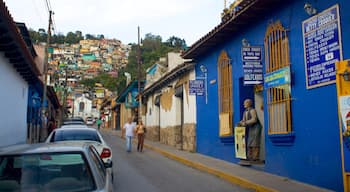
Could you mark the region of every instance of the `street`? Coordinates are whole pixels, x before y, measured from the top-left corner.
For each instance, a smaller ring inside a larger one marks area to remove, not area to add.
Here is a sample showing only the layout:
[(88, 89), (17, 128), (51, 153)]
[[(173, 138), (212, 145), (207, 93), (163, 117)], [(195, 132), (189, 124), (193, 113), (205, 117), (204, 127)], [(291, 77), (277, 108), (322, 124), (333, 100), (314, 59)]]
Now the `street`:
[(112, 149), (113, 154), (114, 186), (114, 191), (127, 192), (137, 192), (141, 191), (150, 192), (180, 192), (184, 191), (199, 192), (211, 192), (215, 191), (226, 192), (239, 192), (252, 191), (232, 184), (209, 174), (201, 172), (169, 159), (161, 155), (146, 148), (142, 153), (137, 152), (134, 143), (132, 152), (128, 154), (125, 150), (125, 141), (118, 136), (108, 134), (102, 131), (103, 137)]

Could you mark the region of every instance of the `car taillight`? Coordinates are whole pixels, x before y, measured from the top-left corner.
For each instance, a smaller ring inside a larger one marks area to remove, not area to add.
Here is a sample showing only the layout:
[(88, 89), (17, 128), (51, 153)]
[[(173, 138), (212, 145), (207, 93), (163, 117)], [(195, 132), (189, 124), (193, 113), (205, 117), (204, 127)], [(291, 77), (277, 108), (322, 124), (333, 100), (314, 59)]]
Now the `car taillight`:
[(102, 159), (105, 158), (107, 158), (111, 156), (111, 152), (110, 149), (106, 148), (103, 148), (102, 152), (100, 156)]

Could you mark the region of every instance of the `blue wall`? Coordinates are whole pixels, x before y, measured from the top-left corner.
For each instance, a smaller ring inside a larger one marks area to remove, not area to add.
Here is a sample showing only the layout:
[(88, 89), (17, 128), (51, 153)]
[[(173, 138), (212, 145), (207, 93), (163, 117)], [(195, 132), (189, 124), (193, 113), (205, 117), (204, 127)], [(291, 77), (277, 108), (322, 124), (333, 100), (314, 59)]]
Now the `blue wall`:
[[(312, 89), (306, 89), (304, 53), (302, 29), (302, 22), (310, 17), (304, 11), (304, 1), (293, 1), (293, 2), (266, 16), (239, 33), (233, 34), (231, 39), (227, 39), (224, 44), (219, 44), (197, 59), (196, 74), (201, 75), (199, 65), (205, 65), (208, 70), (208, 104), (205, 104), (205, 97), (197, 96), (197, 152), (232, 162), (238, 162), (234, 155), (234, 147), (221, 142), (219, 136), (219, 127), (217, 73), (217, 60), (222, 50), (226, 51), (232, 60), (233, 86), (233, 97), (234, 125), (241, 119), (242, 112), (242, 103), (247, 94), (240, 86), (239, 79), (243, 77), (241, 54), (241, 41), (244, 37), (252, 45), (262, 45), (269, 21), (280, 21), (285, 28), (290, 30), (288, 34), (290, 47), (292, 79), (292, 128), (296, 138), (291, 146), (275, 146), (267, 135), (267, 112), (266, 93), (264, 92), (265, 104), (265, 138), (266, 158), (265, 171), (338, 191), (343, 191), (341, 159), (336, 86), (333, 84)], [(343, 59), (350, 59), (350, 14), (350, 6), (346, 6), (346, 0), (337, 1), (331, 0), (326, 2), (322, 1), (308, 1), (320, 12), (332, 6), (338, 2), (340, 12), (343, 54)], [(213, 79), (217, 80), (215, 84), (209, 83)]]

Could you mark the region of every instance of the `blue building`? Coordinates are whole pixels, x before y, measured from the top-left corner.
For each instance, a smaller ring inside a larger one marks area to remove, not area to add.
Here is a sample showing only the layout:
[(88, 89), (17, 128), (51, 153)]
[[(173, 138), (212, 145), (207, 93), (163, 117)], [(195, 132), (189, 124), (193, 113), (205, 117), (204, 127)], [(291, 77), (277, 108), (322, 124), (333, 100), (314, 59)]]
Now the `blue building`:
[(248, 98), (253, 100), (259, 119), (263, 126), (260, 148), (260, 158), (263, 171), (293, 179), (310, 184), (338, 191), (346, 190), (350, 180), (349, 148), (342, 146), (342, 139), (339, 122), (335, 62), (350, 58), (350, 7), (347, 0), (336, 0), (322, 1), (311, 0), (307, 2), (299, 0), (258, 0), (252, 1), (242, 0), (234, 9), (226, 10), (222, 22), (183, 53), (184, 59), (194, 59), (196, 63), (196, 74), (201, 75), (201, 68), (206, 68), (208, 85), (208, 103), (204, 97), (197, 96), (197, 152), (206, 155), (235, 163), (239, 163), (240, 158), (236, 158), (235, 148), (234, 127), (241, 119), (244, 111), (243, 101)]

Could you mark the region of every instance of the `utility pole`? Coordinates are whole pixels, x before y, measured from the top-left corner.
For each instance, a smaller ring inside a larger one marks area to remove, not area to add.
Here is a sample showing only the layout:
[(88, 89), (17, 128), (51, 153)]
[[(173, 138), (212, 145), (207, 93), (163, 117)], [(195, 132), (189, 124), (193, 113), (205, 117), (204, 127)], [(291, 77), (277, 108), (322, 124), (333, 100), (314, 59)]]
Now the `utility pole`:
[[(49, 13), (49, 17), (48, 32), (47, 40), (45, 48), (45, 55), (43, 65), (43, 71), (44, 79), (43, 92), (42, 109), (42, 116), (44, 117), (47, 111), (47, 106), (45, 106), (47, 98), (47, 76), (48, 66), (48, 50), (50, 42), (51, 34), (52, 16), (52, 12), (50, 9)], [(43, 129), (47, 129), (47, 124), (41, 128)], [(41, 136), (41, 131), (39, 131), (39, 141)]]
[(141, 89), (141, 58), (140, 41), (140, 28), (138, 25), (138, 52), (137, 56), (138, 72), (138, 94), (139, 98), (138, 115), (138, 121), (141, 120), (141, 106), (142, 102)]

